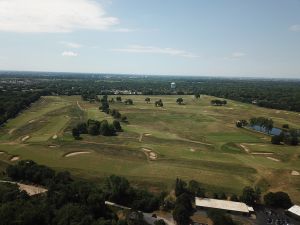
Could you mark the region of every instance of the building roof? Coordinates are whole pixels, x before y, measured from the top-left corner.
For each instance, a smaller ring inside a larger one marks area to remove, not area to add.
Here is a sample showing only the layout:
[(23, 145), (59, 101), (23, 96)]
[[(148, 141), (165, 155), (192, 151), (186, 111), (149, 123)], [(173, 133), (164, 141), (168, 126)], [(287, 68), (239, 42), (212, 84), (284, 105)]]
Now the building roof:
[(203, 198), (197, 198), (197, 197), (195, 198), (196, 206), (197, 206), (209, 208), (221, 209), (230, 211), (234, 211), (246, 213), (252, 212), (254, 211), (253, 208), (248, 206), (244, 203), (240, 202), (236, 202), (232, 201), (215, 199)]
[(298, 216), (300, 216), (300, 206), (296, 205), (292, 206), (292, 207), (288, 209), (288, 211)]

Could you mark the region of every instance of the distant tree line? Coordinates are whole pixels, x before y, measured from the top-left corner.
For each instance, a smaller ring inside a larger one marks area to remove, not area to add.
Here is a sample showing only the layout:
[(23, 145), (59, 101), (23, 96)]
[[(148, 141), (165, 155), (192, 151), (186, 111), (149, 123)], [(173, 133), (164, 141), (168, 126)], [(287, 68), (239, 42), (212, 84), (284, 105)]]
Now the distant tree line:
[(225, 100), (213, 99), (215, 100), (211, 100), (211, 105), (218, 106), (222, 106), (227, 104), (227, 101)]

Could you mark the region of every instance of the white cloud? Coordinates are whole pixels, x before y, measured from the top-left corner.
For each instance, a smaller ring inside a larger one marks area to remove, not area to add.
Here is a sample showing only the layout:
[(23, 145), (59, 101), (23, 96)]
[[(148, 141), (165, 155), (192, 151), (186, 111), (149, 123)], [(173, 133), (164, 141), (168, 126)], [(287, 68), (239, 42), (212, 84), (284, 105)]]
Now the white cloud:
[(61, 55), (65, 57), (77, 57), (79, 54), (75, 52), (71, 51), (64, 51), (64, 53), (63, 51)]
[(67, 42), (61, 41), (63, 42), (59, 42), (69, 48), (80, 48), (83, 46), (81, 44), (73, 42)]
[(231, 57), (234, 58), (240, 58), (246, 56), (246, 54), (242, 52), (236, 52), (232, 53)]
[(111, 51), (119, 52), (138, 53), (146, 53), (159, 54), (163, 54), (175, 56), (179, 56), (189, 58), (195, 58), (199, 57), (195, 54), (182, 50), (175, 49), (171, 48), (163, 48), (151, 46), (132, 45), (131, 45), (126, 48), (111, 49), (113, 50)]
[(300, 24), (296, 24), (289, 27), (290, 32), (291, 31), (298, 32), (300, 31)]
[(136, 31), (134, 29), (124, 28), (120, 28), (112, 30), (115, 32), (121, 32), (126, 33)]
[(101, 30), (105, 30), (114, 25), (119, 23), (117, 18), (108, 16), (100, 4), (93, 0), (0, 0), (0, 31), (15, 32), (71, 32), (80, 29)]

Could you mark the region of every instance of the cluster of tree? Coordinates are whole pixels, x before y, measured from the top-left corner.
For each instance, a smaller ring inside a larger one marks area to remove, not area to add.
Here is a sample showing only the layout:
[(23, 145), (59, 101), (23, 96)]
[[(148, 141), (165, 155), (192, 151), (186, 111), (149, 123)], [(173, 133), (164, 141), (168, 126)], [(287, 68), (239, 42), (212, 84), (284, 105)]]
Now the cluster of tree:
[(248, 124), (247, 120), (241, 119), (243, 120), (240, 120), (236, 121), (236, 127), (241, 128), (247, 126)]
[(155, 102), (155, 106), (158, 107), (163, 107), (163, 103), (161, 99), (160, 99), (156, 101)]
[(284, 192), (278, 192), (272, 193), (274, 192), (270, 192), (265, 195), (264, 194), (264, 199), (265, 205), (270, 206), (268, 207), (280, 208), (287, 209), (291, 207), (292, 206), (292, 202), (288, 194)]
[(23, 181), (29, 183), (33, 183), (47, 186), (55, 177), (55, 172), (51, 169), (45, 166), (36, 164), (34, 161), (28, 160), (26, 161), (21, 161), (17, 164), (8, 166), (6, 170), (7, 175), (14, 181)]
[(222, 106), (227, 104), (227, 101), (225, 100), (214, 99), (216, 100), (211, 100), (211, 104), (215, 106)]
[[(51, 178), (47, 179), (47, 185), (48, 193), (32, 197), (28, 196), (26, 192), (20, 191), (16, 185), (5, 183), (0, 183), (0, 224), (11, 225), (19, 224), (20, 225), (28, 225), (32, 224), (47, 225), (104, 225), (108, 224), (117, 225), (127, 225), (126, 221), (119, 220), (115, 214), (105, 206), (105, 193), (96, 184), (80, 181), (74, 181), (68, 172), (62, 172), (56, 173), (52, 171)], [(25, 171), (23, 177), (20, 181), (28, 180), (30, 178), (25, 174), (27, 170), (30, 173), (34, 165), (38, 168), (43, 166), (38, 165), (30, 161), (20, 161), (17, 165), (10, 167), (9, 171), (15, 168), (12, 167), (18, 167), (17, 170), (27, 164), (32, 165), (25, 167)], [(39, 170), (43, 177), (47, 177), (47, 170), (52, 170), (48, 168), (45, 170)], [(37, 171), (33, 176), (39, 175)]]
[(196, 99), (200, 99), (200, 94), (199, 93), (195, 93), (194, 96)]
[(145, 190), (136, 189), (131, 186), (127, 179), (113, 175), (112, 175), (105, 179), (103, 186), (103, 189), (105, 193), (105, 199), (112, 202), (127, 206), (135, 210), (140, 210), (146, 212), (151, 212), (158, 209), (163, 199), (164, 195), (163, 192), (161, 195), (155, 196), (149, 192)]
[(72, 129), (72, 134), (75, 139), (80, 139), (80, 135), (83, 134), (89, 134), (94, 136), (98, 135), (109, 136), (113, 136), (117, 133), (115, 132), (121, 132), (122, 130), (122, 128), (119, 121), (118, 120), (114, 120), (112, 124), (108, 123), (108, 121), (106, 120), (99, 121), (90, 119), (85, 123), (79, 123), (77, 126)]
[(183, 98), (177, 98), (176, 103), (180, 105), (183, 104)]
[(148, 96), (147, 98), (146, 96), (145, 101), (148, 105), (149, 104), (151, 100)]
[(100, 99), (101, 105), (99, 108), (99, 110), (108, 114), (109, 112), (109, 106), (108, 97), (109, 96), (105, 95)]
[(287, 131), (283, 131), (279, 134), (281, 135), (276, 135), (272, 136), (271, 141), (272, 144), (278, 145), (282, 143), (283, 142), (285, 144), (295, 146), (299, 144), (299, 132), (296, 130), (290, 129), (292, 130)]
[(184, 181), (180, 179), (177, 178), (175, 182), (175, 192), (176, 200), (174, 205), (173, 216), (174, 219), (178, 225), (186, 225), (190, 224), (190, 216), (193, 214), (194, 210), (192, 206), (192, 202), (195, 197), (204, 197), (205, 195), (205, 190), (197, 181), (191, 180), (188, 184)]
[(207, 212), (208, 216), (212, 221), (214, 225), (236, 225), (236, 224), (229, 215), (225, 214), (227, 213), (223, 211), (225, 210), (211, 209)]
[(131, 99), (127, 99), (123, 102), (127, 105), (133, 105), (133, 100)]
[(31, 104), (39, 99), (41, 95), (41, 92), (25, 91), (27, 92), (17, 91), (6, 91), (4, 92), (0, 91), (0, 125), (1, 125), (7, 121), (8, 119), (13, 118), (19, 113), (23, 110), (30, 106)]
[[(124, 178), (113, 175), (107, 178), (100, 185), (95, 183), (80, 181), (74, 181), (68, 172), (62, 172), (56, 173), (51, 169), (37, 164), (32, 161), (20, 161), (20, 162), (7, 168), (7, 175), (12, 179), (19, 182), (24, 182), (44, 185), (49, 190), (44, 194), (39, 195), (32, 197), (28, 196), (27, 193), (18, 189), (17, 185), (6, 183), (0, 183), (0, 224), (11, 225), (29, 225), (33, 224), (46, 225), (131, 225), (140, 225), (144, 224), (142, 215), (138, 213), (138, 210), (147, 212), (151, 212), (158, 209), (162, 199), (161, 195), (156, 196), (144, 190), (133, 188), (128, 181)], [(138, 218), (132, 218), (132, 211), (127, 215), (125, 220), (119, 220), (116, 214), (106, 207), (105, 201), (112, 201), (133, 208), (134, 212), (139, 214)], [(32, 177), (43, 177), (38, 179)], [(12, 174), (11, 171), (17, 171)], [(51, 176), (48, 175), (51, 170)], [(32, 170), (36, 170), (33, 174)], [(17, 178), (14, 174), (18, 174)]]
[(273, 128), (273, 125), (274, 123), (272, 119), (270, 119), (263, 117), (254, 117), (250, 119), (250, 126), (259, 126), (262, 130), (262, 128), (266, 129), (264, 130), (269, 133)]
[(81, 97), (83, 101), (87, 101), (91, 102), (100, 101), (100, 99), (98, 97), (97, 93), (94, 91), (87, 91), (82, 93), (81, 92)]

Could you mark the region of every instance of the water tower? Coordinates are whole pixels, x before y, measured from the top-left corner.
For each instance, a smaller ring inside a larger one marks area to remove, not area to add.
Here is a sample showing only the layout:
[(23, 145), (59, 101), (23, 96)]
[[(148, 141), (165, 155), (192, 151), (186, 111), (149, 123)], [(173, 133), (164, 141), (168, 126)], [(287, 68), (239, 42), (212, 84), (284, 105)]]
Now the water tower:
[(176, 89), (176, 84), (177, 83), (173, 82), (171, 84), (171, 89), (174, 90)]

